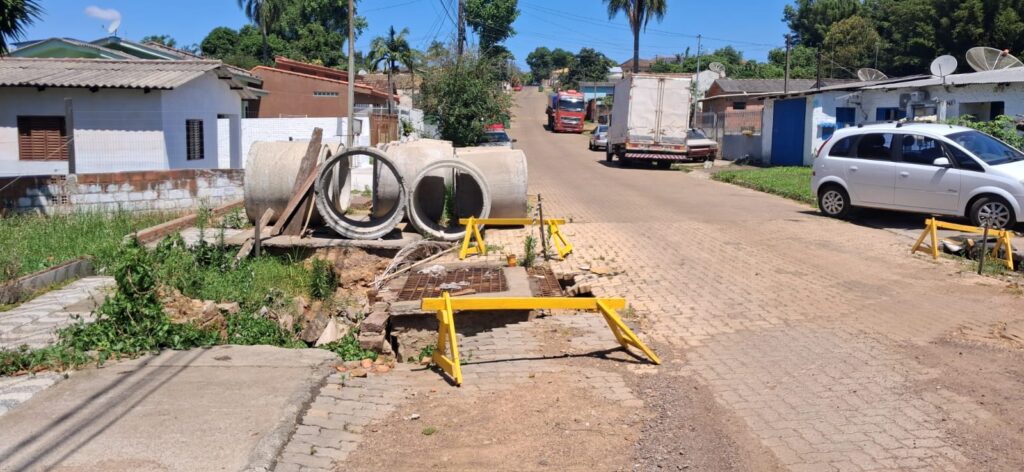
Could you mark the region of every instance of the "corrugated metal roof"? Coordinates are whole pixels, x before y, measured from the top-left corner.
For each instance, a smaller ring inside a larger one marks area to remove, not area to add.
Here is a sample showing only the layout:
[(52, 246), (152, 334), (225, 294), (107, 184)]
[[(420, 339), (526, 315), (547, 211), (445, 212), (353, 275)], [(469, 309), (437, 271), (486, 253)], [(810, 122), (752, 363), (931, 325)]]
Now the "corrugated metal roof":
[(157, 61), (143, 60), (131, 61), (117, 60), (69, 59), (2, 58), (0, 62), (0, 86), (73, 87), (82, 87), (150, 89), (173, 89), (199, 77), (205, 73), (222, 67), (221, 61)]
[(948, 85), (958, 86), (976, 84), (991, 84), (1024, 82), (1024, 68), (1012, 68), (997, 70), (949, 75), (944, 78), (936, 77), (930, 77), (917, 80), (893, 84), (883, 84), (867, 87), (865, 89), (893, 89)]

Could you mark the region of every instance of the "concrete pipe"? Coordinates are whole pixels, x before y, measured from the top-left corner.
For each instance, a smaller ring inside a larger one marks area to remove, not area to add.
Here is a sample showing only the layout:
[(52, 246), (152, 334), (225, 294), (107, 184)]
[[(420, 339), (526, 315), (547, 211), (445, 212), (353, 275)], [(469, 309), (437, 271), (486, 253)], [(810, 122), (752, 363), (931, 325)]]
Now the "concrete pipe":
[[(491, 193), (483, 175), (477, 167), (465, 161), (453, 159), (448, 159), (433, 162), (424, 167), (409, 186), (409, 202), (407, 210), (408, 220), (418, 232), (426, 237), (448, 241), (454, 241), (464, 238), (466, 228), (458, 223), (458, 219), (471, 217), (486, 218), (491, 215)], [(440, 223), (442, 219), (446, 190), (449, 186), (444, 183), (449, 179), (453, 182), (451, 202), (453, 207), (452, 219), (445, 228)]]
[(469, 147), (456, 149), (456, 157), (475, 165), (482, 173), (491, 193), (491, 218), (522, 218), (527, 217), (527, 196), (528, 172), (525, 154), (520, 150), (498, 147)]
[[(356, 147), (330, 158), (320, 169), (315, 185), (317, 210), (326, 225), (345, 238), (364, 240), (379, 239), (394, 230), (403, 217), (407, 199), (404, 180), (397, 167), (387, 154), (377, 149), (366, 147)], [(333, 198), (331, 189), (336, 185), (334, 180), (338, 174), (335, 168), (347, 169), (350, 161), (357, 156), (366, 156), (390, 171), (398, 183), (399, 195), (391, 211), (380, 217), (370, 216), (362, 221), (346, 215), (348, 208), (341, 208)]]
[[(407, 142), (390, 142), (384, 150), (399, 170), (399, 174), (406, 178), (406, 186), (426, 165), (440, 160), (453, 158), (454, 152), (451, 142), (447, 141), (427, 139), (420, 139)], [(375, 217), (380, 217), (391, 211), (397, 201), (399, 193), (398, 185), (392, 174), (375, 163), (374, 168), (373, 209), (371, 214)], [(430, 211), (440, 211), (440, 208), (431, 208)]]
[[(253, 142), (246, 161), (244, 181), (244, 198), (246, 214), (250, 221), (256, 222), (269, 207), (276, 212), (269, 223), (273, 224), (284, 210), (292, 196), (295, 183), (297, 179), (302, 160), (309, 145), (309, 141), (282, 141), (278, 142)], [(334, 181), (336, 186), (332, 190), (332, 198), (340, 206), (347, 208), (351, 191), (346, 191), (337, 184), (349, 185), (350, 180), (347, 175), (341, 175), (339, 166), (339, 174)], [(322, 162), (330, 155), (338, 154), (338, 144), (323, 146), (318, 159)], [(347, 173), (348, 166), (343, 166)]]

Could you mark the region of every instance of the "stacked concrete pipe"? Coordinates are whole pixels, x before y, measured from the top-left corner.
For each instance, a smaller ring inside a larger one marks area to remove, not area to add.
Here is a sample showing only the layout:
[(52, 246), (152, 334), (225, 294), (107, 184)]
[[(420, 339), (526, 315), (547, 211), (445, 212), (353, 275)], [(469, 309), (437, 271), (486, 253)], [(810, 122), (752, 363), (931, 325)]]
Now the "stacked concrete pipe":
[[(275, 222), (285, 208), (292, 197), (302, 160), (310, 143), (303, 141), (282, 141), (280, 142), (254, 142), (250, 148), (246, 163), (244, 181), (244, 198), (246, 214), (250, 221), (256, 222), (268, 208), (275, 211), (271, 223)], [(347, 208), (351, 193), (342, 188), (333, 188), (331, 194), (337, 205)], [(338, 154), (338, 144), (329, 144), (322, 147), (318, 158), (321, 163), (330, 155)], [(341, 176), (333, 182), (350, 186), (347, 176)]]
[[(378, 149), (366, 147), (356, 147), (345, 151), (328, 159), (320, 168), (315, 185), (317, 210), (328, 226), (340, 235), (347, 238), (365, 240), (378, 239), (393, 231), (402, 220), (408, 199), (403, 175), (398, 167), (386, 153)], [(387, 171), (395, 179), (398, 196), (390, 211), (378, 216), (372, 215), (366, 221), (356, 220), (347, 216), (347, 205), (342, 208), (332, 196), (336, 194), (331, 189), (338, 188), (339, 184), (335, 179), (348, 177), (348, 167), (353, 157), (360, 156), (368, 156), (374, 163)]]
[[(454, 159), (446, 159), (432, 162), (423, 168), (411, 182), (409, 186), (409, 201), (407, 209), (408, 222), (421, 234), (434, 239), (450, 241), (462, 239), (465, 234), (466, 228), (458, 223), (458, 219), (471, 217), (486, 218), (491, 215), (492, 197), (486, 178), (477, 167), (466, 161)], [(448, 187), (443, 183), (448, 180), (454, 181), (451, 203), (454, 207), (451, 218), (445, 227), (441, 225), (446, 190)]]
[[(404, 142), (393, 142), (381, 147), (398, 169), (407, 186), (427, 165), (440, 160), (453, 158), (454, 150), (451, 142), (447, 141), (428, 139), (420, 139)], [(398, 203), (400, 192), (399, 186), (395, 176), (384, 167), (374, 162), (374, 179), (372, 216), (379, 217), (389, 213)], [(436, 202), (425, 202), (428, 211), (435, 212), (440, 211), (443, 201)], [(445, 179), (442, 185), (452, 185), (451, 179)], [(443, 177), (442, 173), (437, 173), (435, 177)], [(411, 189), (407, 187), (405, 192), (409, 193)], [(429, 182), (435, 182), (432, 178)]]
[(491, 195), (491, 203), (490, 218), (523, 218), (527, 216), (527, 195), (528, 175), (526, 158), (523, 151), (504, 147), (469, 147), (456, 149), (456, 157), (477, 167), (483, 176), (489, 188)]

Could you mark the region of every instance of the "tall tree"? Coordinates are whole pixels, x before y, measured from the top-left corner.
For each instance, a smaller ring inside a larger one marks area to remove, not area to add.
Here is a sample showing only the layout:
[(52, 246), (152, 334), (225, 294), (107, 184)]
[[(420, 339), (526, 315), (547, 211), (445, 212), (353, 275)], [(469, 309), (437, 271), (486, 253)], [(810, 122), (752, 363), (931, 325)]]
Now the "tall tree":
[(862, 5), (861, 0), (796, 0), (795, 5), (787, 5), (784, 9), (784, 20), (795, 35), (798, 43), (806, 46), (817, 47), (822, 44), (829, 29), (833, 24), (857, 14), (860, 10)]
[(416, 67), (418, 67), (418, 59), (419, 53), (410, 47), (407, 39), (409, 32), (408, 28), (404, 28), (398, 33), (392, 25), (387, 36), (374, 38), (370, 46), (370, 61), (375, 69), (383, 66), (388, 75), (389, 93), (389, 108), (393, 109), (394, 75), (400, 65), (406, 67), (414, 77)]
[(873, 58), (880, 47), (881, 39), (872, 22), (859, 15), (855, 15), (832, 25), (825, 37), (823, 44), (823, 54), (832, 61), (828, 64), (829, 70), (834, 70), (837, 66), (843, 73), (839, 76), (854, 77), (856, 69), (866, 67), (875, 67)]
[(465, 5), (466, 23), (478, 34), (481, 53), (485, 55), (492, 55), (492, 48), (515, 34), (512, 25), (519, 16), (518, 0), (467, 0)]
[(570, 64), (568, 72), (562, 81), (565, 87), (578, 89), (581, 82), (594, 81), (603, 81), (607, 80), (609, 68), (613, 66), (614, 62), (603, 54), (591, 48), (582, 48)]
[(497, 86), (501, 82), (496, 76), (497, 70), (491, 60), (478, 58), (471, 54), (466, 54), (459, 60), (452, 55), (443, 60), (443, 65), (425, 72), (421, 90), (421, 107), (429, 121), (436, 124), (442, 139), (451, 141), (457, 146), (466, 146), (478, 144), (483, 136), (486, 125), (502, 122), (508, 118), (511, 105), (510, 95)]
[(281, 11), (281, 4), (279, 0), (237, 0), (239, 8), (241, 8), (248, 19), (260, 28), (263, 40), (262, 59), (265, 63), (269, 63), (270, 59), (270, 54), (268, 34), (268, 30), (273, 23), (279, 18)]
[(35, 20), (39, 19), (43, 11), (36, 0), (0, 0), (0, 56), (7, 54), (9, 50), (8, 42), (22, 38), (26, 27), (32, 24)]
[(633, 34), (633, 73), (639, 73), (639, 39), (641, 31), (646, 29), (648, 23), (653, 18), (660, 22), (664, 17), (667, 11), (667, 0), (604, 0), (607, 5), (608, 14), (610, 19), (614, 19), (620, 12), (626, 16)]
[(526, 59), (526, 63), (530, 68), (530, 72), (533, 80), (539, 83), (541, 81), (549, 78), (553, 69), (552, 63), (551, 50), (542, 46), (529, 53)]

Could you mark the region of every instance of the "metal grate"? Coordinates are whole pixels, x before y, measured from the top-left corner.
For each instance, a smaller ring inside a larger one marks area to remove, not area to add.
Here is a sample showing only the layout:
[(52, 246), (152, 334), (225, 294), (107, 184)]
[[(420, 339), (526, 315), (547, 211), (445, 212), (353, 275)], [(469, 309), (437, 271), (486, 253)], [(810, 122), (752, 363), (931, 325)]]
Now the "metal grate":
[(561, 286), (558, 280), (550, 267), (546, 266), (534, 266), (527, 269), (531, 280), (531, 285), (537, 295), (543, 297), (560, 297), (564, 296)]
[(476, 293), (487, 293), (502, 292), (508, 290), (506, 278), (501, 268), (465, 268), (446, 271), (442, 274), (436, 273), (415, 273), (409, 276), (405, 284), (398, 295), (398, 301), (410, 301), (419, 300), (423, 298), (440, 296), (446, 290), (453, 294), (470, 288)]

